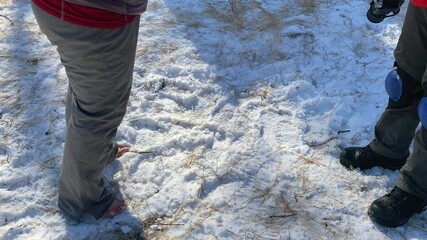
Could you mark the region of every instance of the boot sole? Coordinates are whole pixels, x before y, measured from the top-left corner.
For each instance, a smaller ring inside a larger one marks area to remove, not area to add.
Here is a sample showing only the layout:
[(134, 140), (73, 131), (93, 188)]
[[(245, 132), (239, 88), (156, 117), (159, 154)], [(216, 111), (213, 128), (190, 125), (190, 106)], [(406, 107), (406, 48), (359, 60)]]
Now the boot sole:
[(387, 227), (395, 228), (401, 226), (405, 224), (409, 221), (409, 219), (399, 222), (394, 222), (387, 219), (384, 219), (379, 217), (375, 215), (373, 211), (369, 209), (368, 211), (368, 215), (371, 219), (374, 222)]
[(353, 164), (349, 161), (347, 159), (343, 158), (340, 157), (340, 164), (346, 167), (346, 168), (353, 169), (359, 168), (361, 170), (365, 170), (370, 169), (374, 167), (379, 167), (390, 170), (394, 171), (396, 170), (400, 170), (402, 166), (398, 167), (391, 167), (378, 165), (363, 167), (357, 166), (353, 166)]
[(355, 167), (348, 161), (344, 158), (341, 158), (340, 156), (340, 164), (346, 167), (347, 168), (351, 169), (355, 169)]

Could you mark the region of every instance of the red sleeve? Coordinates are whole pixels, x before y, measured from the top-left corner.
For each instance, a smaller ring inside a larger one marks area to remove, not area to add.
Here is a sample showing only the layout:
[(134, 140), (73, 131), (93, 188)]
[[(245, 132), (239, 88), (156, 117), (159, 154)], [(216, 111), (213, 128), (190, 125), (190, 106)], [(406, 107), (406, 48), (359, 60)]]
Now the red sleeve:
[(424, 8), (427, 8), (427, 0), (411, 0), (412, 3), (416, 6)]
[(32, 0), (35, 5), (36, 5), (46, 12), (56, 17), (68, 22), (79, 25), (87, 27), (97, 28), (112, 29), (121, 27), (126, 25), (132, 22), (136, 17), (135, 15), (124, 15), (106, 10), (83, 6), (72, 3), (62, 0)]

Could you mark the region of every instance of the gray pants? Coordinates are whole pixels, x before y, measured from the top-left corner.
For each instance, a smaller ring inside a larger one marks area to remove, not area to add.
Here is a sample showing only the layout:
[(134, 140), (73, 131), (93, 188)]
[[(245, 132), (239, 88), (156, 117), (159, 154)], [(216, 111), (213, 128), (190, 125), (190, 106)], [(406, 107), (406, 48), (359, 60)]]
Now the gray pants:
[(396, 186), (423, 199), (427, 199), (427, 150), (426, 146), (427, 136), (427, 126), (422, 127), (418, 132), (415, 132), (420, 121), (418, 115), (417, 110), (420, 100), (423, 96), (424, 90), (427, 86), (427, 74), (426, 70), (427, 62), (427, 9), (417, 7), (410, 3), (408, 9), (399, 41), (394, 55), (397, 63), (403, 73), (399, 73), (403, 81), (403, 96), (397, 103), (390, 99), (388, 106), (377, 123), (375, 129), (375, 138), (370, 145), (374, 152), (392, 158), (406, 158), (409, 154), (409, 148), (412, 141), (414, 141), (413, 152), (402, 169), (399, 177)]
[(66, 215), (78, 221), (83, 213), (88, 213), (97, 219), (101, 217), (114, 200), (114, 196), (106, 190), (103, 180), (103, 172), (108, 162), (115, 158), (117, 151), (117, 147), (113, 141), (117, 130), (125, 114), (131, 87), (139, 24), (139, 17), (133, 22), (121, 28), (113, 29), (104, 29), (90, 28), (76, 25), (63, 21), (48, 14), (33, 4), (32, 8), (41, 30), (57, 48), (69, 80), (69, 85), (66, 106), (66, 117), (67, 131), (59, 185), (59, 195), (58, 206)]

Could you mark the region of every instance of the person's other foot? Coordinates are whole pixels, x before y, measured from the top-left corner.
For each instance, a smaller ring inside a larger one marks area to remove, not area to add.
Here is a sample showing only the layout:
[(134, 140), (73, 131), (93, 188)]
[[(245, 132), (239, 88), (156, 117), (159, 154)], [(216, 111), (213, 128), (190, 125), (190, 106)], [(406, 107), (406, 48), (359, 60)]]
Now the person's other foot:
[(104, 218), (110, 219), (115, 217), (115, 216), (119, 215), (124, 212), (125, 208), (126, 210), (126, 205), (124, 201), (120, 200), (114, 200), (113, 202), (104, 214), (103, 217)]
[(427, 201), (417, 197), (398, 188), (399, 187), (394, 187), (394, 189), (389, 193), (374, 201), (371, 205), (368, 211), (368, 214), (373, 221), (381, 225), (389, 227), (397, 227), (403, 225), (408, 222), (411, 216), (416, 213), (420, 213), (425, 210), (426, 204), (427, 206)]
[(392, 170), (399, 170), (406, 162), (407, 158), (398, 158), (400, 159), (389, 158), (376, 153), (371, 149), (369, 145), (363, 147), (350, 147), (346, 148), (341, 152), (340, 157), (340, 163), (348, 168), (359, 168), (363, 170), (378, 166), (384, 168)]

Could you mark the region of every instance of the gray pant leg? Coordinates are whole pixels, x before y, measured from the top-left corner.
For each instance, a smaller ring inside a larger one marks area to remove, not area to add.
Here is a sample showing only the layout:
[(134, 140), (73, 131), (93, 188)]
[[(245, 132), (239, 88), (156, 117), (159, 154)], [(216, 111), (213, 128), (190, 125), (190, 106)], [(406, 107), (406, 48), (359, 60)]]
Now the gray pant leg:
[[(65, 113), (66, 123), (67, 127), (69, 123), (70, 122), (72, 105), (72, 96), (73, 94), (70, 86), (69, 85), (67, 92)], [(114, 141), (111, 145), (110, 143), (109, 150), (108, 148), (107, 152), (110, 152), (110, 154), (109, 158), (107, 162), (107, 166), (109, 164), (115, 159), (118, 152), (118, 146)]]
[(427, 147), (426, 149), (427, 132), (426, 128), (422, 127), (420, 131), (418, 131), (415, 137), (414, 142), (413, 152), (411, 156), (408, 160), (406, 164), (402, 167), (401, 172), (396, 183), (396, 186), (403, 190), (421, 198), (427, 199)]
[[(415, 131), (419, 123), (419, 119), (417, 111), (419, 100), (421, 99), (423, 91), (421, 84), (421, 80), (425, 70), (425, 66), (427, 55), (426, 42), (426, 32), (421, 31), (426, 27), (425, 22), (419, 23), (419, 19), (426, 19), (426, 10), (414, 6), (410, 2), (400, 38), (394, 54), (396, 61), (401, 69), (405, 71), (409, 77), (403, 78), (405, 96), (399, 101), (404, 103), (393, 103), (391, 99), (389, 105), (380, 118), (375, 127), (375, 138), (370, 145), (374, 152), (392, 158), (406, 158), (409, 154), (409, 148), (415, 134)], [(424, 26), (421, 29), (420, 24)], [(411, 84), (410, 78), (413, 79)], [(400, 104), (402, 106), (395, 106)]]
[(85, 211), (97, 218), (101, 217), (113, 200), (113, 196), (105, 189), (103, 179), (103, 172), (114, 151), (113, 142), (118, 127), (125, 114), (130, 93), (139, 23), (139, 18), (132, 23), (124, 27), (112, 30), (89, 28), (68, 23), (51, 16), (33, 5), (33, 10), (41, 29), (57, 48), (69, 79), (69, 94), (67, 98), (66, 114), (67, 120), (67, 133), (65, 143), (64, 155), (61, 168), (58, 205), (68, 216), (78, 219)]
[(409, 3), (407, 12), (401, 34), (396, 48), (394, 54), (394, 56), (398, 64), (410, 75), (416, 80), (421, 82), (423, 78), (426, 67), (427, 55), (427, 17), (427, 9), (414, 6), (412, 3)]
[(387, 108), (383, 113), (381, 117), (378, 121), (375, 127), (375, 139), (370, 144), (371, 149), (376, 153), (391, 158), (405, 158), (409, 156), (409, 148), (412, 141), (419, 122), (417, 111), (417, 106), (413, 105), (404, 108), (394, 109)]
[[(415, 7), (410, 2), (401, 35), (395, 54), (396, 60), (401, 67), (417, 80), (420, 81), (420, 87), (424, 85), (423, 89), (426, 89), (427, 77), (426, 71), (427, 57), (427, 9)], [(413, 153), (401, 170), (401, 173), (396, 183), (396, 186), (421, 198), (427, 199), (427, 150), (426, 146), (427, 134), (426, 125), (416, 133), (413, 146)]]

